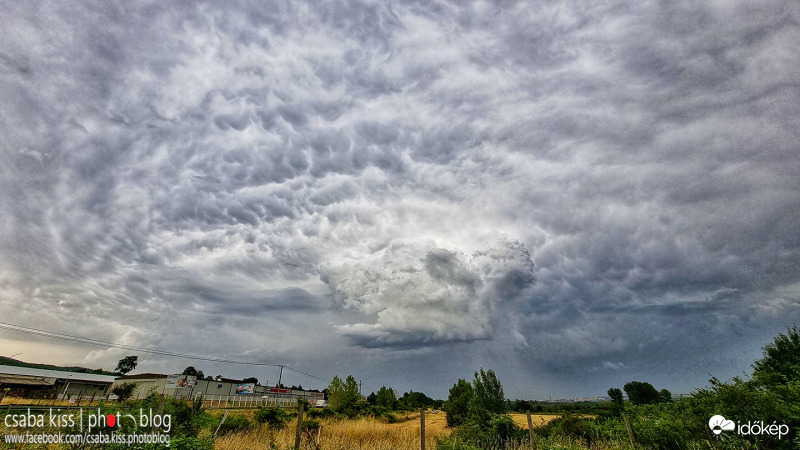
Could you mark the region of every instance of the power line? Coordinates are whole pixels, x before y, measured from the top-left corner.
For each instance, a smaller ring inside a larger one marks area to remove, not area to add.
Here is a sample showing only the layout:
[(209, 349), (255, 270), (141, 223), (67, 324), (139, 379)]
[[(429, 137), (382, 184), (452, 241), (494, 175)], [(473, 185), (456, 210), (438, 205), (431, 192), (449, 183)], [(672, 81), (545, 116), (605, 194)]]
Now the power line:
[(0, 322), (0, 328), (23, 333), (33, 334), (50, 338), (84, 343), (101, 346), (106, 346), (134, 351), (195, 360), (255, 366), (284, 367), (296, 373), (322, 381), (327, 381), (320, 377), (303, 372), (281, 364), (240, 361), (194, 355), (154, 349), (150, 349), (134, 346), (103, 341), (44, 330), (2, 322)]

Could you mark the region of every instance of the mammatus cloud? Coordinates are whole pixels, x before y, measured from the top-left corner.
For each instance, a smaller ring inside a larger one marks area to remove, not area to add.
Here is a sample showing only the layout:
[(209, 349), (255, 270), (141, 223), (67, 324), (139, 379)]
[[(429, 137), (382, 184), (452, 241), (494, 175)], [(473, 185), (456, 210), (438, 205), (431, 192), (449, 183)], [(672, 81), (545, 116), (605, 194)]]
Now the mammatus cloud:
[(524, 344), (524, 339), (517, 330), (515, 317), (520, 303), (524, 301), (534, 282), (533, 263), (525, 246), (519, 242), (504, 239), (493, 242), (490, 246), (467, 255), (461, 252), (436, 247), (433, 242), (393, 242), (384, 249), (357, 260), (324, 265), (320, 272), (322, 281), (329, 285), (337, 301), (345, 307), (360, 313), (370, 321), (343, 325), (337, 328), (355, 343), (367, 347), (419, 346), (492, 339), (497, 334), (507, 334), (517, 339), (519, 344)]
[[(795, 0), (708, 2), (391, 2), (347, 1), (329, 5), (300, 1), (168, 3), (98, 1), (81, 4), (6, 2), (0, 23), (0, 314), (25, 325), (51, 324), (59, 331), (185, 352), (255, 355), (260, 359), (305, 361), (323, 372), (346, 369), (376, 376), (391, 355), (410, 367), (437, 365), (446, 384), (452, 372), (505, 364), (520, 396), (542, 383), (555, 392), (574, 392), (574, 386), (603, 393), (617, 377), (630, 375), (685, 392), (714, 375), (740, 374), (759, 353), (759, 346), (800, 316), (800, 171), (798, 119), (800, 100), (800, 8)], [(92, 353), (92, 361), (114, 366), (114, 350)], [(386, 368), (386, 385), (407, 380)], [(723, 351), (733, 341), (742, 352)], [(153, 360), (150, 371), (170, 362)], [(371, 356), (355, 362), (350, 352)]]

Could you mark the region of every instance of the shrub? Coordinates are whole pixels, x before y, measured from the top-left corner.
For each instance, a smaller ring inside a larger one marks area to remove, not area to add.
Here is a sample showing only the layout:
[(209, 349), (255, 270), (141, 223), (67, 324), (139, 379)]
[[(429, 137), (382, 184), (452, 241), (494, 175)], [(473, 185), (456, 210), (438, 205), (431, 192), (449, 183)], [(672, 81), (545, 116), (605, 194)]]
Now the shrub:
[[(282, 428), (289, 419), (289, 414), (277, 407), (262, 407), (255, 412), (254, 417), (257, 422), (262, 424), (267, 423), (270, 428)], [(311, 415), (314, 410), (309, 411), (310, 416)]]
[(242, 431), (250, 429), (253, 425), (247, 418), (239, 416), (228, 416), (228, 418), (223, 422), (219, 428), (218, 434), (223, 435), (228, 434), (234, 432)]
[(306, 415), (310, 418), (315, 419), (328, 418), (333, 417), (337, 414), (329, 408), (315, 408), (307, 411)]
[(172, 450), (213, 450), (214, 444), (213, 439), (205, 438), (207, 439), (200, 439), (195, 437), (179, 436), (171, 438), (169, 448)]
[(561, 436), (587, 440), (592, 440), (593, 436), (593, 430), (588, 420), (572, 414), (567, 414), (559, 418), (553, 420), (537, 430), (537, 435), (548, 437)]
[(111, 393), (118, 397), (118, 401), (122, 402), (130, 398), (133, 394), (136, 388), (136, 383), (130, 382), (125, 382), (120, 384), (113, 387)]

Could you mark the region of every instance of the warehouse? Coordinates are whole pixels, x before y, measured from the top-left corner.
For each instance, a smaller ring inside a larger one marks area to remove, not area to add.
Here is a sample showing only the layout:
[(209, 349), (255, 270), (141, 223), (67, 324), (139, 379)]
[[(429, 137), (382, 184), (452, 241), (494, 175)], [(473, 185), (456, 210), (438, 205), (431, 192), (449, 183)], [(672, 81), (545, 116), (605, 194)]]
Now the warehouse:
[(0, 365), (0, 396), (32, 398), (49, 398), (66, 400), (79, 398), (100, 398), (108, 395), (115, 378), (114, 376), (24, 367)]
[(194, 398), (201, 395), (207, 399), (240, 400), (246, 398), (270, 399), (274, 402), (286, 404), (293, 404), (301, 397), (313, 402), (324, 399), (324, 393), (257, 385), (253, 383), (246, 383), (242, 380), (222, 378), (214, 380), (202, 379), (186, 375), (170, 375), (150, 373), (140, 374), (123, 376), (116, 379), (114, 386), (124, 383), (133, 383), (137, 385), (131, 398), (136, 399), (144, 398), (151, 392), (177, 398)]

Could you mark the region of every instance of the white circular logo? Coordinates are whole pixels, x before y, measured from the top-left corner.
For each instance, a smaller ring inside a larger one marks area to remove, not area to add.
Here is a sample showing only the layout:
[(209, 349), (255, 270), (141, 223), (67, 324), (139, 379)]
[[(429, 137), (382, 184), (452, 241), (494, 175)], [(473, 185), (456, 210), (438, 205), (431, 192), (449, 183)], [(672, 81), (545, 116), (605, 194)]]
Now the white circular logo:
[(709, 427), (716, 436), (722, 433), (722, 431), (730, 431), (735, 429), (735, 423), (731, 420), (726, 420), (723, 416), (719, 415), (713, 415), (709, 420)]

